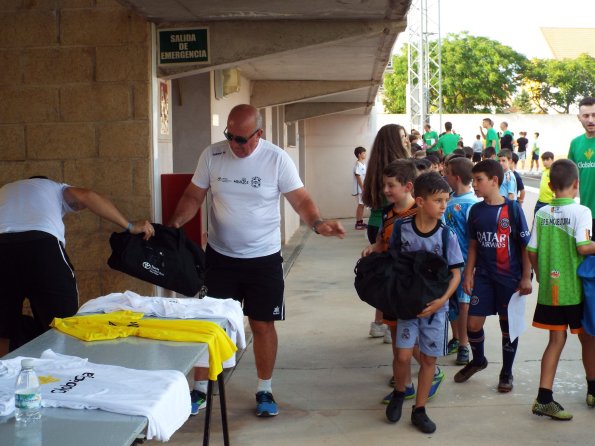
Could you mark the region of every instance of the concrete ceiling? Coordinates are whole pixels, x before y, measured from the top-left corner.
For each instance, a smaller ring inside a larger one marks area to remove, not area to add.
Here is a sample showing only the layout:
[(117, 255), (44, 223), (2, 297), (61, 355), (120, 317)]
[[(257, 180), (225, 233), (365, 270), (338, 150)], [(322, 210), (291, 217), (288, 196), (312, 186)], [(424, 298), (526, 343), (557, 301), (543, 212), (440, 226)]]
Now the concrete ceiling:
[(406, 27), (406, 14), (412, 0), (310, 0), (290, 1), (268, 0), (119, 0), (122, 4), (154, 23), (160, 28), (209, 26), (212, 59), (210, 64), (206, 64), (173, 68), (160, 68), (159, 75), (170, 79), (218, 69), (237, 68), (247, 78), (254, 81), (368, 81), (368, 86), (338, 93), (332, 89), (326, 94), (317, 93), (298, 100), (281, 97), (258, 102), (262, 105), (279, 105), (297, 102), (326, 102), (362, 104), (362, 112), (369, 112), (373, 103), (396, 38)]

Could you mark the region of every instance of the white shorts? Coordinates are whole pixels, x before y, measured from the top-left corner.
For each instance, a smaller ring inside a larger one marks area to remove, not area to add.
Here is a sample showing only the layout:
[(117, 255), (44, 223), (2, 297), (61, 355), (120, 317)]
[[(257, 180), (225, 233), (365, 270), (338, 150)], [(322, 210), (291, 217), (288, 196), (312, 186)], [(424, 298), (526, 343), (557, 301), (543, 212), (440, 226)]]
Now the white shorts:
[(522, 151), (524, 152), (517, 152), (518, 156), (519, 156), (519, 160), (525, 160), (526, 158), (526, 151)]
[(447, 352), (448, 334), (448, 312), (439, 312), (427, 318), (420, 318), (404, 320), (398, 320), (396, 330), (396, 348), (412, 349), (418, 340), (421, 353), (431, 357), (438, 357), (445, 356)]
[(364, 204), (362, 200), (362, 194), (360, 193), (354, 196), (356, 199), (358, 205), (362, 205)]

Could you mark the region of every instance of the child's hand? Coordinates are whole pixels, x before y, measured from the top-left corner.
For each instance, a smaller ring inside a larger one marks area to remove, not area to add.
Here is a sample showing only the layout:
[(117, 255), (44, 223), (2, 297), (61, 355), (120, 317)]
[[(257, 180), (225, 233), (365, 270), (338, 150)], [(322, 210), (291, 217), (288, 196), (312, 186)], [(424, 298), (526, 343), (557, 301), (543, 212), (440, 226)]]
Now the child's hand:
[(463, 287), (464, 292), (470, 296), (472, 295), (474, 284), (473, 274), (467, 274), (467, 272), (464, 276), (462, 287)]
[(426, 308), (420, 313), (416, 316), (422, 318), (428, 317), (435, 313), (441, 308), (443, 307), (444, 303), (442, 299), (435, 299), (427, 304)]
[(361, 257), (365, 257), (374, 252), (374, 245), (370, 245), (363, 249), (363, 250), (361, 254)]
[(532, 291), (532, 287), (530, 278), (523, 278), (525, 279), (521, 279), (519, 286), (519, 294), (522, 295), (527, 295), (531, 293)]

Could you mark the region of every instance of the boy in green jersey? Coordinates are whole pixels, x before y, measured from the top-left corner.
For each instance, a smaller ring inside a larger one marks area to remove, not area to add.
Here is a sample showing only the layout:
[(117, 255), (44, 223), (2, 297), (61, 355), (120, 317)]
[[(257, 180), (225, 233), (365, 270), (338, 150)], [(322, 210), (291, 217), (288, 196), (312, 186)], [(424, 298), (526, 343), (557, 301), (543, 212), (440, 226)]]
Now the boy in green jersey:
[[(500, 150), (500, 141), (498, 135), (496, 131), (493, 127), (493, 121), (489, 118), (484, 118), (482, 121), (482, 126), (480, 126), (480, 131), (482, 136), (485, 140), (485, 147), (494, 147), (496, 155)], [(486, 129), (486, 132), (483, 131)]]
[(562, 159), (554, 162), (550, 170), (550, 186), (556, 196), (550, 204), (539, 209), (535, 216), (531, 237), (527, 250), (539, 284), (538, 300), (533, 320), (533, 326), (549, 330), (549, 342), (542, 357), (540, 382), (538, 395), (532, 407), (532, 412), (541, 416), (545, 415), (558, 420), (570, 420), (573, 416), (553, 399), (553, 384), (559, 359), (567, 337), (567, 327), (573, 333), (578, 334), (582, 347), (582, 358), (587, 380), (587, 403), (589, 407), (595, 407), (595, 337), (587, 334), (582, 328), (581, 321), (583, 314), (583, 296), (581, 280), (576, 273), (578, 267), (585, 255), (595, 254), (595, 243), (590, 240), (591, 222), (591, 211), (586, 207), (573, 201), (578, 191), (578, 169), (572, 161)]
[(539, 164), (540, 150), (538, 140), (539, 136), (539, 132), (535, 132), (534, 135), (534, 139), (532, 149), (532, 154), (531, 159), (530, 168), (529, 172), (531, 173), (533, 169), (533, 166), (535, 163), (536, 167), (536, 172), (540, 171), (539, 170)]
[(585, 97), (579, 104), (579, 113), (578, 118), (586, 132), (572, 140), (568, 154), (568, 158), (576, 163), (579, 169), (580, 189), (580, 197), (581, 203), (591, 209), (592, 214), (595, 214), (595, 157), (593, 156), (595, 153), (595, 97)]

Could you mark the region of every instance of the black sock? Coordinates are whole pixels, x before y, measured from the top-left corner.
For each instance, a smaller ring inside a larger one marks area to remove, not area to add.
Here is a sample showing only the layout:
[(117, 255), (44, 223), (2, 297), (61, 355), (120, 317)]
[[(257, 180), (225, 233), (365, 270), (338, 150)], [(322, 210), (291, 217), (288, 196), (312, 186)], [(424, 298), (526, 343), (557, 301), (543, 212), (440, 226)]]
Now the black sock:
[(538, 391), (537, 401), (542, 404), (547, 404), (553, 401), (553, 392), (552, 390), (540, 387)]
[(588, 394), (595, 396), (595, 379), (591, 380), (589, 380), (587, 379), (588, 390)]
[(512, 368), (518, 346), (518, 337), (514, 342), (510, 343), (509, 330), (509, 325), (507, 319), (500, 319), (500, 323), (502, 334), (502, 355), (503, 359), (502, 374), (512, 375)]
[(468, 336), (469, 342), (472, 352), (473, 359), (472, 362), (474, 365), (478, 366), (482, 365), (485, 361), (484, 350), (484, 344), (485, 340), (483, 328), (476, 332), (468, 331)]

